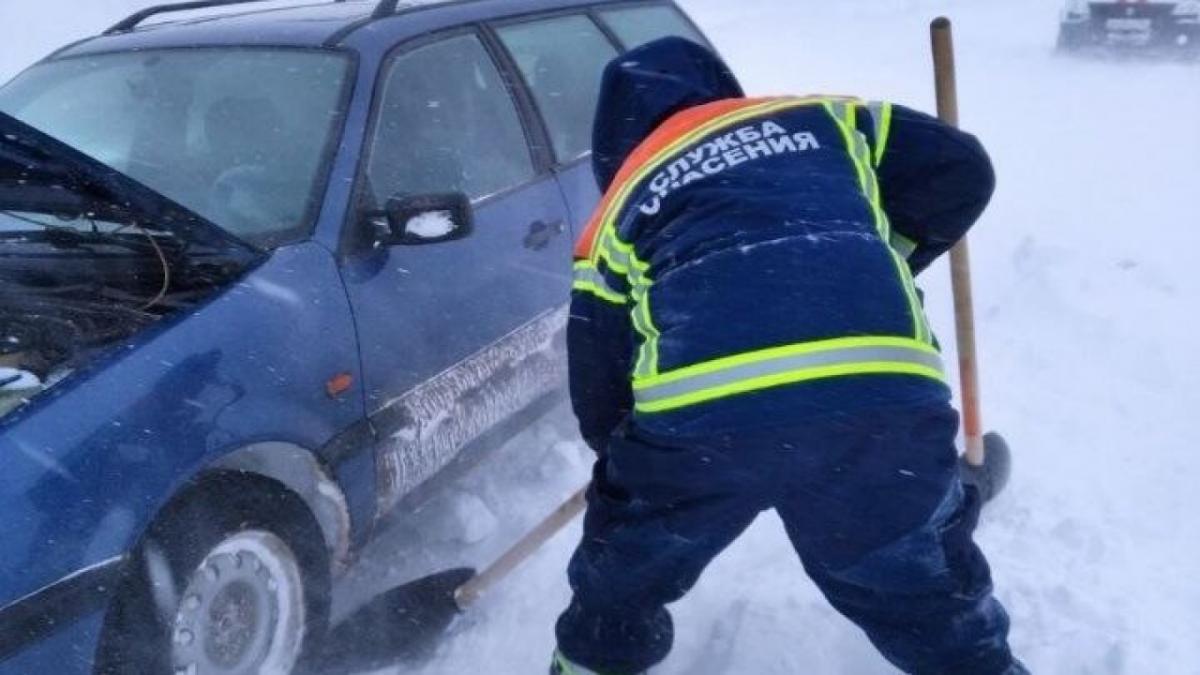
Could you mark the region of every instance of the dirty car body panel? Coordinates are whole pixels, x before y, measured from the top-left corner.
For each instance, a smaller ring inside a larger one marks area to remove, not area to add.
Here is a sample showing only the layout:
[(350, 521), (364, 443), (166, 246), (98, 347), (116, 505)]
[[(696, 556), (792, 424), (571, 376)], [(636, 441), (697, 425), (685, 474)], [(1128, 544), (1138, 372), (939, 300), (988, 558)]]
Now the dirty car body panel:
[[(59, 231), (5, 241), (0, 214), (0, 282), (17, 283), (4, 272), (23, 262), (34, 244), (50, 266), (90, 251), (102, 258), (114, 236), (128, 249), (137, 240), (146, 271), (138, 289), (157, 287), (157, 259), (236, 258), (223, 275), (114, 340), (93, 346), (46, 378), (46, 389), (1, 417), (0, 534), (8, 554), (0, 559), (0, 673), (91, 673), (107, 607), (146, 531), (178, 494), (205, 476), (228, 470), (263, 476), (298, 494), (316, 517), (337, 573), (371, 537), (376, 521), (464, 454), (562, 390), (565, 372), (562, 332), (569, 289), (571, 240), (598, 199), (586, 157), (558, 156), (527, 73), (496, 32), (497, 24), (566, 14), (587, 17), (617, 52), (635, 45), (600, 16), (612, 8), (674, 8), (668, 1), (478, 0), (415, 7), (384, 18), (371, 18), (372, 3), (336, 3), (167, 22), (83, 41), (60, 50), (0, 91), (0, 110), (21, 118), (13, 92), (37, 69), (72, 63), (83, 71), (111, 56), (137, 55), (139, 68), (186, 67), (187, 61), (233, 49), (258, 64), (275, 53), (328, 53), (344, 64), (344, 81), (330, 97), (328, 139), (311, 149), (310, 193), (302, 205), (285, 205), (297, 225), (268, 232), (230, 227), (224, 213), (181, 185), (156, 184), (164, 167), (123, 164), (44, 139), (51, 149), (81, 162), (68, 175), (92, 175), (108, 187), (107, 199), (130, 211), (124, 227), (116, 214), (107, 233)], [(503, 85), (486, 93), (505, 96), (528, 162), (494, 171), (514, 178), (489, 186), (450, 186), (471, 193), (475, 223), (468, 237), (428, 246), (386, 246), (376, 239), (390, 188), (376, 194), (373, 160), (391, 113), (383, 90), (393, 65), (418, 48), (467, 35)], [(181, 153), (221, 122), (216, 105), (178, 130)], [(201, 169), (235, 193), (264, 185), (254, 172)], [(99, 156), (107, 145), (82, 133), (77, 145), (95, 144)], [(138, 312), (146, 295), (123, 291)], [(680, 13), (681, 31), (699, 35)], [(224, 114), (254, 109), (230, 104)]]

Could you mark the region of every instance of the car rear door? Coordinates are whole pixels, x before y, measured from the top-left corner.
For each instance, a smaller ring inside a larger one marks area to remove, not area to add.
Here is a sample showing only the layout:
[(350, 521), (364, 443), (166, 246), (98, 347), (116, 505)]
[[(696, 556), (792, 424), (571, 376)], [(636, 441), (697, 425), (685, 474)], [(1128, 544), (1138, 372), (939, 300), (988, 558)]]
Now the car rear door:
[[(506, 77), (484, 35), (472, 29), (453, 32), (402, 47), (386, 63), (376, 96), (376, 109), (362, 176), (361, 202), (344, 265), (346, 282), (358, 325), (369, 414), (379, 439), (377, 468), (381, 512), (443, 467), (471, 440), (564, 382), (565, 361), (551, 348), (565, 324), (565, 305), (570, 283), (570, 238), (565, 204), (554, 177), (535, 151), (541, 132), (522, 111), (521, 98)], [(475, 219), (473, 231), (463, 239), (435, 244), (384, 246), (371, 238), (372, 229), (380, 226), (378, 213), (391, 196), (457, 192), (471, 197)]]
[(626, 51), (660, 38), (670, 36), (682, 37), (706, 46), (712, 46), (695, 24), (672, 2), (649, 2), (611, 5), (597, 9), (596, 16), (600, 22), (617, 40)]
[(622, 52), (661, 37), (676, 35), (707, 45), (707, 40), (683, 13), (671, 3), (626, 3), (590, 10), (583, 8), (498, 22), (493, 27), (498, 40), (510, 55), (525, 84), (549, 134), (558, 177), (569, 206), (576, 233), (581, 232), (600, 197), (591, 168), (592, 129), (603, 71), (607, 64)]
[(593, 126), (601, 77), (605, 66), (620, 53), (616, 45), (601, 29), (587, 12), (581, 11), (524, 18), (495, 25), (495, 31), (499, 41), (509, 53), (526, 86), (547, 130), (559, 180), (570, 208), (574, 232), (581, 232), (600, 196), (591, 169), (590, 159)]

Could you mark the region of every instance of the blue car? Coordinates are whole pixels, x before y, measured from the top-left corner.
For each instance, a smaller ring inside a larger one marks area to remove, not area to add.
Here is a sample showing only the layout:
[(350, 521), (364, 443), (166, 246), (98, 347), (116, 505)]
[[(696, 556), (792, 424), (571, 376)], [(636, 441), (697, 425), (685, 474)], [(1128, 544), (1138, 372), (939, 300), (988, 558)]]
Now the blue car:
[(291, 672), (327, 627), (332, 580), (348, 569), (383, 515), (418, 504), (450, 472), (513, 433), (562, 392), (565, 372), (562, 350), (573, 238), (599, 198), (588, 160), (592, 118), (602, 67), (623, 51), (668, 33), (704, 40), (691, 22), (667, 0), (478, 0), (463, 2), (332, 2), (263, 9), (249, 0), (203, 0), (142, 11), (96, 37), (60, 49), (0, 90), (0, 674), (140, 673), (239, 674)]

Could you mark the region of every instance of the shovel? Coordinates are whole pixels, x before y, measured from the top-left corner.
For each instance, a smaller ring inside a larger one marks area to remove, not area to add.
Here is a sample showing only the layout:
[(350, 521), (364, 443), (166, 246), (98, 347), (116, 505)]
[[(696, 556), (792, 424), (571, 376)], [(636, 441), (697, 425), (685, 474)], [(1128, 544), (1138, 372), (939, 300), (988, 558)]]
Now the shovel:
[(332, 629), (318, 647), (303, 672), (309, 673), (344, 672), (380, 668), (400, 661), (413, 662), (426, 658), (455, 618), (471, 607), (492, 588), (560, 531), (585, 509), (586, 487), (574, 494), (492, 564), (480, 572), (466, 567), (446, 570), (403, 585), (383, 593)]
[[(954, 301), (957, 347), (960, 369), (963, 423), (966, 451), (959, 461), (960, 474), (964, 482), (977, 487), (984, 502), (990, 501), (1005, 488), (1011, 473), (1011, 453), (1005, 440), (997, 432), (983, 433), (972, 289), (968, 244), (964, 237), (951, 251), (950, 260)], [(959, 120), (955, 61), (951, 22), (944, 16), (932, 22), (931, 28), (938, 115), (947, 124), (958, 126)]]

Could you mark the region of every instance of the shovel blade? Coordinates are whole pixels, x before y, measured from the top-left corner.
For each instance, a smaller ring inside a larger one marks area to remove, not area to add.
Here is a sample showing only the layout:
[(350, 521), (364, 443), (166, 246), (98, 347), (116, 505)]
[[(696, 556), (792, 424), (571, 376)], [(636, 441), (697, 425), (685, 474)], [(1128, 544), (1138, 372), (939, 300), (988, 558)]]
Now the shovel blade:
[(985, 459), (983, 465), (977, 466), (970, 463), (963, 457), (958, 458), (960, 475), (964, 483), (977, 487), (985, 504), (1002, 492), (1007, 485), (1011, 475), (1011, 451), (1003, 437), (993, 431), (984, 435)]
[(460, 568), (437, 573), (397, 587), (383, 593), (331, 628), (317, 648), (308, 668), (303, 669), (308, 673), (342, 673), (376, 669), (399, 663), (419, 662), (430, 655), (459, 611), (454, 599), (454, 592), (476, 573), (473, 569)]

